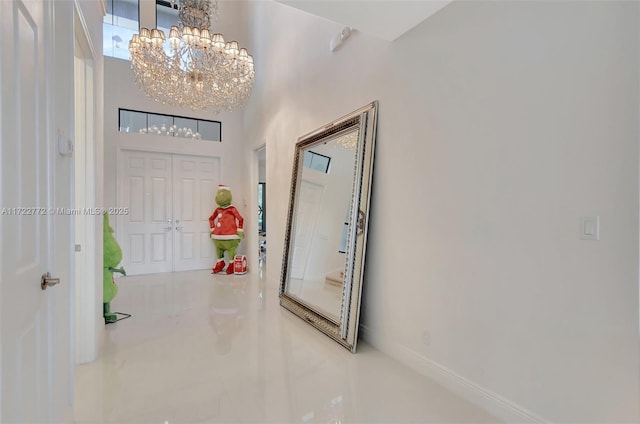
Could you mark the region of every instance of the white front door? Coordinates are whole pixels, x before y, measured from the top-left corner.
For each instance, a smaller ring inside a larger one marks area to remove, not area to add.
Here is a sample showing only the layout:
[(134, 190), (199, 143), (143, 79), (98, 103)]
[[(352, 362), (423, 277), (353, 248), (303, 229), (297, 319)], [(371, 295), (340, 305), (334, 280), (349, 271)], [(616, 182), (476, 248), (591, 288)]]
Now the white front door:
[[(172, 180), (172, 158), (169, 154), (126, 151), (122, 163), (124, 169), (122, 181), (123, 189), (120, 205), (128, 211), (122, 217), (122, 237), (115, 233), (117, 239), (122, 240), (123, 264), (127, 273), (131, 275), (151, 273), (169, 272), (173, 270), (172, 246), (173, 232), (173, 224), (171, 212)], [(111, 222), (118, 217), (110, 216)]]
[(214, 253), (213, 244), (211, 239), (208, 219), (215, 207), (215, 197), (219, 180), (219, 163), (217, 159), (205, 157), (173, 155), (173, 214), (175, 222), (174, 241), (174, 271), (205, 269), (212, 267), (214, 260)]
[[(0, 194), (2, 213), (0, 220), (0, 334), (1, 378), (0, 421), (4, 423), (37, 423), (60, 422), (69, 410), (70, 336), (69, 281), (63, 280), (57, 285), (42, 291), (41, 276), (47, 272), (64, 272), (69, 275), (71, 247), (54, 242), (57, 232), (70, 233), (70, 217), (61, 218), (61, 228), (54, 228), (54, 215), (49, 208), (55, 207), (54, 184), (65, 180), (54, 162), (57, 157), (54, 125), (50, 119), (54, 107), (53, 62), (45, 55), (52, 37), (53, 19), (52, 3), (38, 0), (30, 1), (15, 0), (2, 3), (0, 10), (0, 38), (1, 42), (0, 69), (2, 92), (0, 103), (1, 157), (1, 187)], [(54, 270), (54, 252), (57, 248), (60, 258), (66, 258), (66, 264)]]
[(122, 234), (116, 234), (117, 239), (122, 240), (123, 265), (129, 275), (211, 268), (214, 261), (212, 242), (209, 237), (208, 218), (214, 208), (214, 200), (220, 173), (219, 158), (133, 151), (123, 151), (121, 184), (123, 189), (118, 203), (128, 210), (128, 214), (122, 215)]

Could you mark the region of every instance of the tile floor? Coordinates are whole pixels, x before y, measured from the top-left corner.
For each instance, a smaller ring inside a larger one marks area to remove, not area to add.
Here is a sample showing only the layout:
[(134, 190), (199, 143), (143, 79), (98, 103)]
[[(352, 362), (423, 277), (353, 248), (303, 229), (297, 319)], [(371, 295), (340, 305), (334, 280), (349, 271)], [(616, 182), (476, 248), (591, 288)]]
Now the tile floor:
[(107, 326), (103, 353), (97, 361), (76, 367), (75, 423), (170, 423), (497, 423), (497, 419), (362, 342), (358, 343), (358, 353), (354, 355), (278, 305), (278, 284), (256, 275), (231, 276), (210, 274), (208, 270), (119, 278), (119, 294), (112, 304), (112, 310), (131, 313), (131, 318)]

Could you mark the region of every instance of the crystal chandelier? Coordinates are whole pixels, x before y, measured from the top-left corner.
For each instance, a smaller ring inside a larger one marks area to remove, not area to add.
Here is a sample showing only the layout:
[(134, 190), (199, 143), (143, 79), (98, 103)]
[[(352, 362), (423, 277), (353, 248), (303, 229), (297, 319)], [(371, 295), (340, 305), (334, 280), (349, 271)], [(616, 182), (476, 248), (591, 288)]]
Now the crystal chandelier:
[(179, 26), (172, 26), (169, 35), (170, 55), (164, 51), (165, 35), (162, 30), (142, 28), (139, 34), (134, 34), (129, 44), (129, 50), (131, 54), (131, 66), (137, 83), (147, 96), (161, 103), (177, 106), (188, 106), (193, 109), (210, 109), (215, 113), (223, 110), (230, 111), (243, 106), (249, 96), (254, 80), (254, 66), (253, 59), (244, 47), (240, 49), (236, 41), (225, 42), (222, 34), (211, 34), (210, 25), (211, 12), (217, 13), (217, 0), (186, 0), (181, 0), (179, 8)]

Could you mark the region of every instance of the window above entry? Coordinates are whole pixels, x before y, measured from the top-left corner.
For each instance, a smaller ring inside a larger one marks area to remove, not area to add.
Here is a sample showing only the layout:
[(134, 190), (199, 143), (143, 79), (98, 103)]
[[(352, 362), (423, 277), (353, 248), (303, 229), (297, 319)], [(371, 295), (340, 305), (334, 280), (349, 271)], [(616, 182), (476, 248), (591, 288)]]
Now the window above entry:
[(147, 134), (151, 135), (175, 137), (197, 140), (222, 142), (222, 126), (221, 122), (170, 115), (131, 110), (119, 108), (119, 132), (125, 132)]

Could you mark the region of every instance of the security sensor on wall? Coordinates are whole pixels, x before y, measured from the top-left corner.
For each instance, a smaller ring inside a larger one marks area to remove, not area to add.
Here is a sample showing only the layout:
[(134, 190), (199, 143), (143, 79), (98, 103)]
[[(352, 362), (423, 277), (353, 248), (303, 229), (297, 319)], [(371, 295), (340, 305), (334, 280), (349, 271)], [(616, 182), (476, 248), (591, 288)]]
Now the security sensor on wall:
[(330, 40), (330, 51), (334, 51), (340, 47), (344, 42), (347, 38), (349, 38), (352, 33), (352, 28), (350, 27), (344, 27), (344, 28)]

